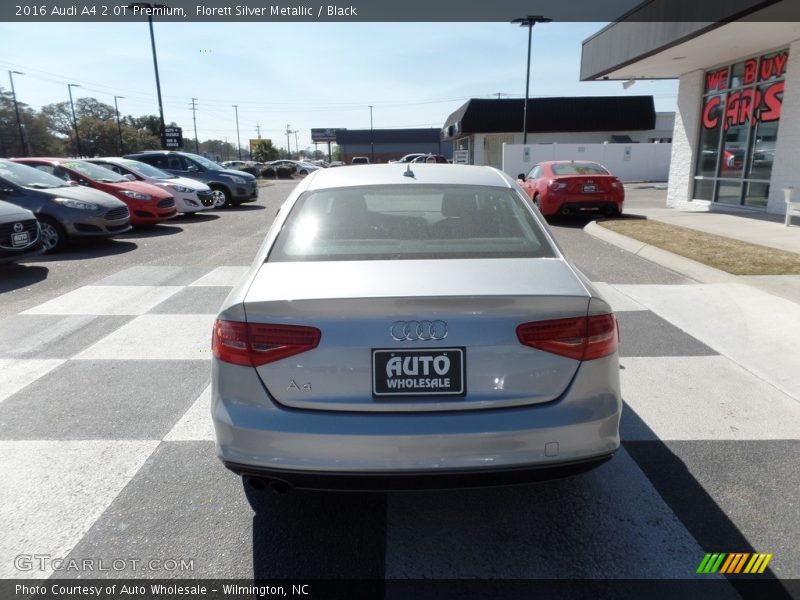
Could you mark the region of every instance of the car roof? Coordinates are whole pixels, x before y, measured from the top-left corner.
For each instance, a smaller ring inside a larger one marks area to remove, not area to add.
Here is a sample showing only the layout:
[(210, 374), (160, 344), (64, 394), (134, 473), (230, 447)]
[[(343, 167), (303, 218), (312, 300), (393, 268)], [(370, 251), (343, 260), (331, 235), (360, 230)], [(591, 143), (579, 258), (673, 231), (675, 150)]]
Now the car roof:
[(511, 187), (513, 182), (503, 173), (491, 167), (462, 165), (426, 164), (415, 164), (409, 168), (415, 177), (404, 176), (411, 164), (393, 163), (389, 164), (363, 165), (352, 169), (320, 169), (309, 175), (306, 179), (308, 190), (345, 187), (402, 184), (419, 184), (472, 185), (498, 187)]

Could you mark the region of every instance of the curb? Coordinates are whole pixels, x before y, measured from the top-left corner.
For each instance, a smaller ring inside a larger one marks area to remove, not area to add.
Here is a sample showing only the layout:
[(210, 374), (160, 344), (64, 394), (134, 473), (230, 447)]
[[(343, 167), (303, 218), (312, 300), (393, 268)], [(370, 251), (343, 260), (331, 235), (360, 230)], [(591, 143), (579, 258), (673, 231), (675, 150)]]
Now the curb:
[(726, 283), (737, 281), (737, 276), (690, 259), (656, 247), (612, 231), (601, 226), (596, 221), (592, 221), (582, 229), (589, 235), (618, 247), (640, 257), (676, 272), (700, 283)]

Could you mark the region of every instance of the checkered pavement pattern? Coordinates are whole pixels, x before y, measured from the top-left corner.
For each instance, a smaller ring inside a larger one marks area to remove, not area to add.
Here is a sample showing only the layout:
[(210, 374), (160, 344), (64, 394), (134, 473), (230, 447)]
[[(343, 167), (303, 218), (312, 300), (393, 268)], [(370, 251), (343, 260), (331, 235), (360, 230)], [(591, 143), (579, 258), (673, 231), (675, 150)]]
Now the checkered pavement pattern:
[[(589, 474), (551, 483), (491, 489), (379, 494), (298, 493), (265, 496), (263, 512), (252, 513), (238, 478), (224, 469), (216, 458), (210, 416), (210, 331), (217, 309), (247, 267), (135, 266), (0, 321), (0, 577), (188, 577), (525, 578), (691, 578), (705, 552), (773, 552), (770, 572), (781, 578), (800, 577), (800, 525), (798, 519), (800, 404), (786, 390), (717, 351), (713, 339), (699, 339), (661, 316), (698, 286), (684, 280), (658, 284), (596, 284), (617, 312), (621, 330), (621, 374), (625, 407), (622, 425), (623, 446), (614, 459)], [(87, 573), (19, 569), (13, 558), (21, 553), (67, 558), (193, 559), (192, 572), (145, 572), (133, 570)]]

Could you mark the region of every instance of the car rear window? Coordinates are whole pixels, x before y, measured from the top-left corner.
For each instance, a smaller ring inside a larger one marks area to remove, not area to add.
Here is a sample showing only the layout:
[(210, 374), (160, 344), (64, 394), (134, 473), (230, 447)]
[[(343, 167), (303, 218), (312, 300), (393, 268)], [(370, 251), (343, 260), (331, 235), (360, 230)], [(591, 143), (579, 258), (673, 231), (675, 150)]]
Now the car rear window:
[(579, 163), (557, 163), (552, 165), (552, 169), (555, 175), (607, 175), (611, 174), (604, 168), (600, 164), (583, 162)]
[(294, 205), (269, 254), (267, 262), (414, 259), (552, 257), (555, 253), (541, 227), (522, 198), (508, 188), (450, 185), (444, 186), (415, 184), (327, 189), (305, 193)]

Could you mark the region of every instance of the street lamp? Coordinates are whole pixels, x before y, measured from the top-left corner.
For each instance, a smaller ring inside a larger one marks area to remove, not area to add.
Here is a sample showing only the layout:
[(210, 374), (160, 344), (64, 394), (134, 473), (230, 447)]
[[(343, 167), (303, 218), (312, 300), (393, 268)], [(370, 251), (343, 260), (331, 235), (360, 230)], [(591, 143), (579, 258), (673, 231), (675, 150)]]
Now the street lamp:
[[(160, 135), (162, 147), (164, 146), (164, 137), (165, 125), (162, 100), (158, 67), (156, 48), (154, 38), (153, 24), (151, 12), (149, 10), (147, 15), (149, 26), (152, 52), (155, 76), (159, 109), (160, 125)], [(133, 9), (135, 7), (154, 9), (163, 9), (168, 7), (164, 5), (147, 2), (136, 2), (130, 4), (129, 8)]]
[(547, 23), (553, 20), (542, 16), (532, 16), (528, 16), (523, 18), (512, 19), (511, 23), (518, 23), (522, 27), (528, 27), (529, 31), (528, 42), (527, 65), (526, 74), (526, 87), (523, 117), (523, 144), (527, 144), (527, 116), (529, 92), (531, 53), (532, 31), (533, 26), (537, 23)]
[(119, 111), (117, 101), (117, 99), (123, 99), (126, 97), (114, 95), (114, 98), (116, 115), (116, 119), (118, 127), (119, 142), (120, 154), (124, 154), (124, 146), (123, 142)]
[(370, 113), (370, 137), (371, 155), (370, 162), (374, 164), (375, 160), (374, 149), (373, 121), (373, 105), (369, 105)]
[(25, 145), (25, 139), (22, 125), (17, 101), (13, 79), (13, 74), (23, 75), (24, 73), (17, 71), (8, 70), (11, 86), (11, 90), (16, 116), (20, 138), (20, 151), (23, 156), (27, 156)]
[(238, 111), (238, 105), (232, 105), (235, 109), (236, 120), (237, 138), (237, 148), (238, 160), (241, 161), (241, 153), (240, 134), (239, 130)]
[(78, 156), (80, 157), (83, 155), (81, 147), (78, 128), (73, 99), (71, 91), (72, 87), (80, 87), (80, 85), (68, 83), (67, 85), (69, 94), (71, 110), (73, 122), (74, 129), (76, 138), (76, 145)]

